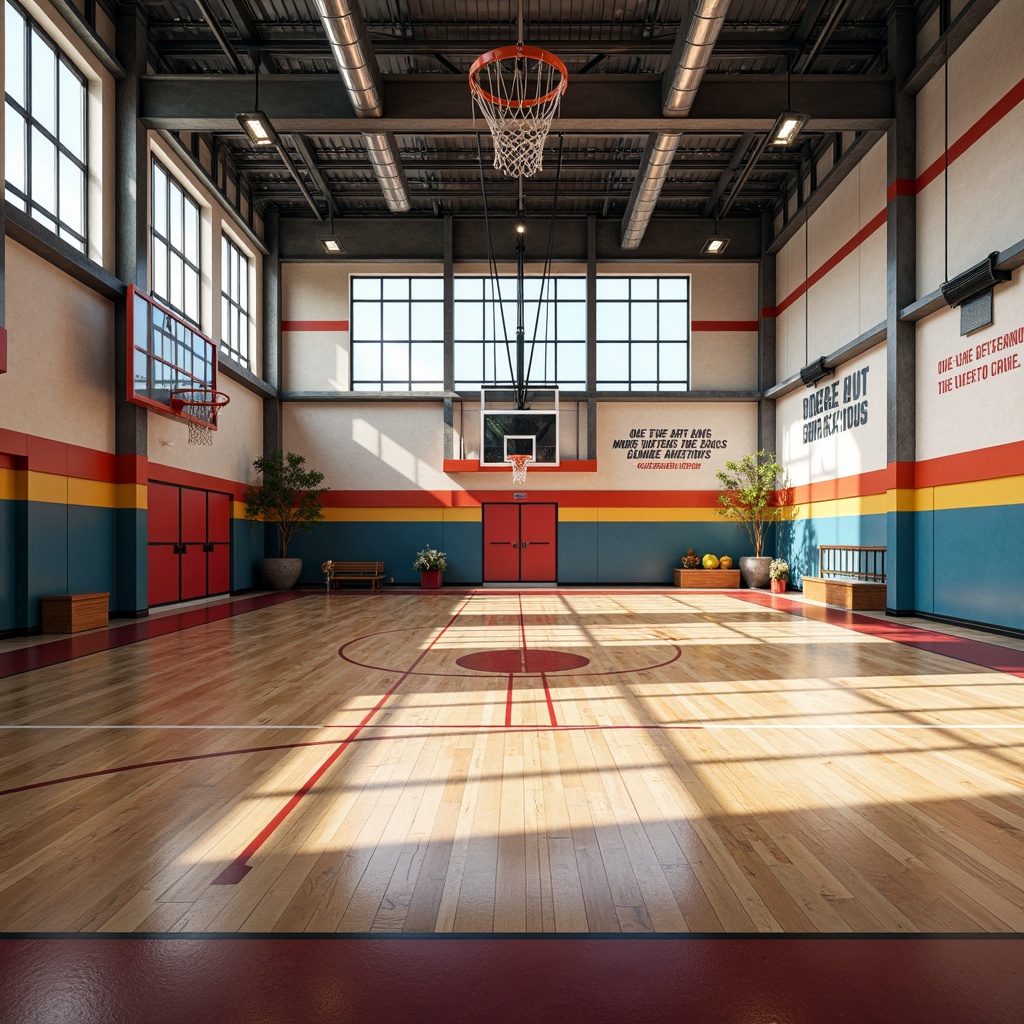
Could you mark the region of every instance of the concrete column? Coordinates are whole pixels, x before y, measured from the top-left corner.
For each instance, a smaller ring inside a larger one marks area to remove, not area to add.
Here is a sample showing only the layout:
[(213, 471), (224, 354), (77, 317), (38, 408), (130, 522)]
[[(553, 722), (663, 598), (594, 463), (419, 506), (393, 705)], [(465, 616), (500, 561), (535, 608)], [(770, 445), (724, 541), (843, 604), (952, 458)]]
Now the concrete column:
[[(453, 391), (455, 386), (454, 373), (454, 266), (453, 243), (453, 218), (447, 214), (444, 219), (443, 246), (443, 386), (446, 391)], [(443, 402), (443, 459), (454, 459), (454, 431), (453, 426), (454, 414), (453, 399), (445, 398)]]
[[(115, 82), (115, 181), (107, 192), (113, 196), (115, 207), (115, 273), (121, 281), (147, 290), (149, 183), (149, 156), (146, 130), (138, 120), (140, 79), (146, 72), (148, 44), (145, 16), (140, 5), (133, 3), (118, 5), (116, 16), (116, 57), (126, 72), (124, 78)], [(134, 484), (137, 495), (148, 487), (148, 410), (126, 400), (133, 368), (127, 353), (127, 307), (124, 299), (118, 301), (115, 308), (114, 364), (115, 442), (119, 484)], [(121, 616), (140, 616), (148, 613), (148, 585), (147, 516), (145, 508), (130, 507), (117, 509), (116, 592), (112, 599), (112, 612)]]
[[(596, 297), (597, 285), (597, 241), (596, 218), (589, 215), (587, 222), (586, 299), (586, 390), (589, 396), (596, 392), (596, 349), (597, 315)], [(587, 400), (587, 437), (585, 458), (592, 460), (597, 458), (597, 426), (596, 422), (597, 410), (597, 402), (591, 397)]]
[[(776, 256), (766, 252), (769, 220), (766, 213), (762, 218), (762, 253), (759, 263), (758, 286), (758, 379), (757, 386), (761, 396), (758, 408), (758, 448), (776, 452), (776, 400), (763, 398), (764, 393), (776, 383), (776, 320), (774, 313), (776, 302)], [(774, 315), (766, 316), (766, 311), (770, 311)]]
[(916, 199), (912, 191), (903, 185), (916, 179), (916, 97), (905, 94), (900, 86), (916, 63), (914, 6), (902, 2), (893, 9), (889, 21), (889, 59), (894, 78), (894, 121), (887, 134), (887, 463), (888, 470), (886, 539), (887, 551), (887, 613), (908, 614), (915, 610), (916, 550), (913, 493), (916, 452), (916, 324), (900, 322), (899, 312), (916, 298)]
[[(274, 388), (281, 389), (283, 382), (283, 350), (282, 335), (279, 213), (276, 209), (267, 212), (264, 224), (264, 240), (267, 250), (263, 260), (262, 360), (261, 366), (263, 379)], [(265, 455), (283, 447), (283, 436), (281, 402), (278, 397), (268, 397), (263, 399), (263, 450)]]

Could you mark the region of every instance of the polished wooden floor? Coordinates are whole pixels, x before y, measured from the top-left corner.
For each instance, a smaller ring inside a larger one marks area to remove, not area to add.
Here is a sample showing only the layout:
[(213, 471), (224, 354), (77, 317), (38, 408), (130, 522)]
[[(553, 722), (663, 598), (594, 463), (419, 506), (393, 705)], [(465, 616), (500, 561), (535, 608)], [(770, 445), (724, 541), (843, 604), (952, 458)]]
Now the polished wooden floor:
[[(959, 933), (1024, 931), (1024, 679), (801, 614), (787, 601), (752, 603), (721, 592), (479, 592), (318, 594), (0, 679), (0, 932), (640, 932)], [(565, 669), (566, 653), (588, 661)]]

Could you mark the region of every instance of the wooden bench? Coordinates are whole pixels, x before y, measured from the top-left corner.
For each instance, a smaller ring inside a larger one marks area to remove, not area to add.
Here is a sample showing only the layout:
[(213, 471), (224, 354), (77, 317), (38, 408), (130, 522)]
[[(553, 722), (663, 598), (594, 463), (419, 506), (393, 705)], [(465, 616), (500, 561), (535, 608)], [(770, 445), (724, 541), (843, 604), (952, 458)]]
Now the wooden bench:
[(740, 587), (740, 573), (738, 569), (718, 569), (714, 570), (696, 569), (673, 569), (674, 586), (690, 589), (735, 589)]
[(325, 576), (325, 582), (327, 590), (343, 581), (353, 582), (368, 581), (374, 591), (380, 589), (384, 578), (384, 563), (380, 561), (347, 561), (329, 560), (322, 563), (321, 570)]
[(885, 562), (886, 547), (864, 546), (820, 545), (819, 550), (818, 575), (802, 577), (804, 597), (809, 600), (850, 610), (885, 610), (887, 592)]

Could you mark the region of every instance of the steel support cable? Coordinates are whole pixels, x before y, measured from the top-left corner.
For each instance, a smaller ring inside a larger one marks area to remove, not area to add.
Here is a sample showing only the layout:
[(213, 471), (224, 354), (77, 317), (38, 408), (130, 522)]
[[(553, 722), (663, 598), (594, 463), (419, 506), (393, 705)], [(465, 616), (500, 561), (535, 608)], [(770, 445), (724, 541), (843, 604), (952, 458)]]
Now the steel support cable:
[[(502, 328), (509, 368), (510, 379), (514, 379), (515, 373), (512, 363), (504, 314), (504, 308), (501, 295), (500, 282), (493, 250), (493, 243), (489, 218), (485, 178), (479, 132), (476, 137), (484, 214), (488, 264), (489, 272), (497, 294), (497, 302), (501, 317)], [(494, 303), (492, 294), (492, 312), (493, 330), (496, 344), (496, 319), (494, 315)], [(495, 361), (495, 383), (497, 383), (496, 360)]]

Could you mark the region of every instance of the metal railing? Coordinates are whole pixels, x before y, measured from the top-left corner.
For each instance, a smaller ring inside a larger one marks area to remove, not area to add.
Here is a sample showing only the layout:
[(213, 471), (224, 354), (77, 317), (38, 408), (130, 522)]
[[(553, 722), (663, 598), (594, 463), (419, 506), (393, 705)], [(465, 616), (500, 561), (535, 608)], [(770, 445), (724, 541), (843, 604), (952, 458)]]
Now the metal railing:
[(863, 546), (819, 545), (818, 577), (844, 578), (877, 582), (886, 582), (885, 556), (887, 548), (883, 546)]

